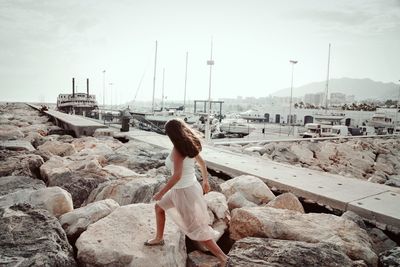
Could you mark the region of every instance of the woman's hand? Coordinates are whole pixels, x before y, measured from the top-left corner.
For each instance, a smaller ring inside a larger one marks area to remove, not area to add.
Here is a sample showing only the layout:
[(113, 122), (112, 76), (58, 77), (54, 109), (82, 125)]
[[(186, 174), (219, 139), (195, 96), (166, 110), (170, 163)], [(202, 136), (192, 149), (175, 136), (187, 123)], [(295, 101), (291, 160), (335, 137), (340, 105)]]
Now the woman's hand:
[(164, 193), (161, 191), (160, 191), (156, 193), (153, 197), (154, 200), (158, 201), (163, 197)]
[(208, 180), (203, 180), (202, 186), (204, 194), (208, 193), (210, 190), (210, 186)]

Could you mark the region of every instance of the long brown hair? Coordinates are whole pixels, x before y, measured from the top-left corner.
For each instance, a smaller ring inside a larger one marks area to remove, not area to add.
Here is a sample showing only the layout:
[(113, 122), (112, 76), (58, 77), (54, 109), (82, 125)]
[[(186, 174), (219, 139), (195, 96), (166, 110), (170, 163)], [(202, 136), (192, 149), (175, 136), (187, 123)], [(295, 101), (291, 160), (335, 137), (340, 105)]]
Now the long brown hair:
[(165, 128), (166, 133), (169, 137), (174, 146), (177, 150), (183, 157), (187, 157), (192, 158), (198, 155), (202, 149), (202, 146), (200, 140), (197, 136), (186, 124), (183, 120), (179, 119), (171, 119), (166, 123)]

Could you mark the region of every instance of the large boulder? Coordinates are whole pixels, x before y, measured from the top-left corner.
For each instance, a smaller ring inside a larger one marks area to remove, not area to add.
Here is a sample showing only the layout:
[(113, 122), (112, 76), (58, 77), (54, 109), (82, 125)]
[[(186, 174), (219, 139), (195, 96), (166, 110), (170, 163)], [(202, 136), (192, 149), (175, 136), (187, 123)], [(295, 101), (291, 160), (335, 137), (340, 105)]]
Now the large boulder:
[(30, 189), (24, 189), (16, 191), (0, 197), (0, 207), (6, 208), (12, 206), (16, 204), (22, 204), (27, 203), (31, 205), (36, 208), (45, 209), (51, 213), (52, 215), (57, 217), (65, 213), (69, 212), (73, 210), (73, 205), (70, 193), (61, 188), (57, 187), (47, 187), (40, 189), (36, 190)]
[(339, 246), (329, 243), (310, 243), (301, 241), (283, 240), (264, 238), (250, 237), (246, 237), (235, 242), (228, 255), (231, 259), (230, 266), (241, 266), (245, 267), (249, 266), (260, 267), (264, 266), (285, 267), (291, 266), (295, 267), (299, 266), (316, 267), (324, 266), (325, 267), (331, 267), (354, 266), (352, 261), (342, 250)]
[(396, 242), (392, 241), (383, 231), (377, 228), (373, 228), (367, 231), (371, 239), (375, 253), (379, 255), (379, 254), (383, 252), (394, 248), (397, 246)]
[(90, 224), (94, 223), (104, 217), (108, 215), (117, 208), (120, 207), (118, 203), (111, 199), (103, 200), (89, 204), (88, 205), (71, 211), (60, 216), (59, 219), (61, 225), (65, 231), (67, 235), (70, 240), (76, 240), (82, 232), (84, 232)]
[(125, 167), (116, 165), (108, 165), (104, 167), (102, 169), (111, 175), (118, 178), (134, 177), (139, 175), (139, 174)]
[(215, 257), (205, 253), (201, 251), (196, 250), (191, 252), (188, 255), (187, 263), (186, 267), (220, 267), (219, 259)]
[(232, 211), (232, 217), (230, 225), (230, 234), (232, 239), (237, 240), (246, 237), (265, 237), (277, 239), (281, 239), (301, 241), (312, 243), (324, 242), (333, 244), (341, 247), (350, 258), (354, 260), (363, 260), (371, 266), (376, 266), (377, 262), (377, 256), (373, 251), (371, 242), (369, 237), (365, 230), (361, 229), (358, 225), (353, 222), (334, 215), (326, 214), (317, 214), (311, 213), (307, 214), (303, 214), (289, 210), (277, 209), (266, 207), (254, 207), (250, 208), (240, 208)]
[(6, 195), (20, 190), (23, 189), (30, 189), (35, 190), (43, 188), (45, 188), (45, 184), (40, 180), (25, 176), (7, 176), (5, 177), (0, 177), (0, 196)]
[(208, 208), (212, 211), (217, 219), (224, 219), (229, 213), (228, 207), (225, 196), (221, 193), (212, 191), (204, 195), (204, 197), (207, 203)]
[(9, 207), (11, 208), (0, 208), (0, 265), (5, 266), (63, 266), (68, 267), (77, 266), (73, 254), (73, 250), (67, 239), (66, 235), (57, 219), (45, 210), (39, 209), (35, 209), (26, 204)]
[(135, 177), (123, 178), (116, 180), (108, 181), (101, 184), (95, 189), (91, 193), (85, 203), (89, 203), (101, 200), (108, 199), (112, 199), (119, 203), (120, 205), (124, 205), (136, 203), (149, 203), (152, 199), (153, 196), (166, 181), (165, 176), (158, 176), (154, 178), (144, 177), (138, 176), (140, 177)]
[(75, 153), (76, 153), (75, 147), (72, 145), (68, 143), (65, 143), (57, 141), (47, 141), (42, 145), (38, 146), (37, 150), (46, 151), (54, 155), (56, 155), (62, 157), (69, 156)]
[(230, 196), (227, 201), (228, 206), (229, 210), (232, 210), (236, 208), (249, 207), (254, 207), (258, 205), (248, 200), (239, 192), (236, 192)]
[(0, 150), (0, 160), (3, 164), (0, 164), (0, 177), (5, 176), (28, 176), (36, 178), (40, 178), (40, 167), (44, 162), (43, 158), (38, 155), (27, 153), (20, 153), (13, 151), (5, 151)]
[(256, 177), (248, 175), (242, 175), (229, 180), (224, 183), (220, 185), (222, 192), (226, 197), (227, 199), (236, 192), (240, 192), (246, 199), (256, 204), (268, 203), (271, 200), (275, 198), (275, 196), (264, 182), (260, 179)]
[(400, 247), (396, 247), (394, 248), (386, 251), (379, 254), (379, 259), (380, 267), (395, 267), (400, 266)]
[(109, 215), (89, 226), (87, 230), (81, 234), (76, 243), (78, 260), (84, 266), (166, 266), (170, 267), (175, 266), (186, 266), (186, 256), (185, 236), (171, 220), (166, 220), (165, 232), (164, 236), (165, 246), (147, 247), (143, 245), (145, 241), (154, 237), (155, 233), (155, 219), (154, 204), (133, 204), (117, 208)]
[(281, 209), (286, 209), (300, 212), (301, 213), (305, 213), (304, 209), (301, 203), (295, 195), (291, 193), (283, 193), (272, 200), (266, 204), (267, 207), (271, 207)]

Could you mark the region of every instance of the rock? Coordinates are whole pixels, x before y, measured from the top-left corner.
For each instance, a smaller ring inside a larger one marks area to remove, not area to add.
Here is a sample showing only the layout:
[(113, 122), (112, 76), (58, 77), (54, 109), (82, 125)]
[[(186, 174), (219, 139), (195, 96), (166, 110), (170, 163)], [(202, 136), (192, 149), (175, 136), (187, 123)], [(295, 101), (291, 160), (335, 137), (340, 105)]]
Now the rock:
[(52, 125), (47, 128), (48, 135), (65, 135), (67, 131), (62, 128), (58, 126)]
[(1, 196), (18, 191), (22, 189), (30, 189), (35, 190), (43, 188), (45, 188), (45, 184), (40, 180), (25, 176), (7, 176), (5, 177), (0, 177), (0, 196)]
[(341, 247), (350, 258), (354, 260), (363, 260), (368, 264), (375, 267), (377, 263), (377, 256), (373, 251), (368, 234), (355, 223), (337, 216), (328, 214), (313, 214), (315, 213), (303, 214), (288, 210), (277, 209), (266, 207), (252, 207), (250, 208), (240, 208), (232, 211), (232, 218), (230, 224), (230, 235), (232, 239), (237, 240), (246, 237), (265, 237), (279, 239), (302, 241), (312, 243), (324, 242), (333, 244)]
[(355, 213), (356, 212), (350, 211), (345, 211), (341, 216), (342, 218), (353, 221), (355, 223), (361, 228), (365, 230), (367, 230), (367, 228), (362, 217)]
[(89, 225), (94, 223), (104, 217), (108, 215), (117, 208), (120, 207), (118, 203), (111, 199), (107, 199), (92, 203), (91, 203), (86, 206), (73, 210), (60, 216), (59, 220), (62, 227), (65, 231), (69, 239), (75, 241), (79, 237), (81, 233), (85, 231)]
[(383, 252), (394, 248), (397, 246), (396, 242), (392, 241), (384, 232), (377, 228), (373, 228), (367, 231), (372, 241), (374, 252), (378, 255)]
[(278, 143), (275, 145), (275, 149), (270, 156), (272, 160), (281, 162), (285, 162), (293, 164), (299, 162), (299, 160), (298, 156), (291, 151), (289, 145), (284, 143)]
[(251, 147), (247, 147), (243, 149), (243, 151), (248, 152), (257, 152), (261, 155), (265, 154), (266, 153), (266, 149), (264, 147), (260, 146), (249, 146)]
[(113, 137), (114, 135), (114, 131), (112, 129), (106, 128), (98, 128), (100, 129), (96, 129), (93, 134), (93, 137), (105, 137), (103, 136)]
[(291, 147), (291, 151), (295, 154), (301, 163), (305, 163), (309, 165), (313, 164), (314, 160), (315, 161), (314, 157), (314, 153), (308, 148), (307, 144), (306, 144), (302, 142), (299, 144), (294, 143)]
[(379, 162), (375, 163), (374, 169), (377, 171), (381, 171), (389, 175), (391, 175), (395, 173), (393, 166), (391, 166), (391, 165)]
[(196, 251), (190, 252), (188, 255), (187, 263), (186, 267), (220, 267), (219, 261), (216, 257), (197, 250)]
[(78, 259), (83, 266), (169, 266), (186, 266), (186, 249), (184, 235), (171, 220), (166, 220), (166, 224), (164, 238), (165, 242), (165, 246), (149, 247), (144, 246), (143, 242), (154, 237), (155, 233), (155, 221), (154, 204), (133, 204), (117, 208), (109, 215), (89, 226), (87, 230), (81, 234), (76, 243)]
[(392, 175), (394, 176), (389, 176), (388, 180), (384, 183), (387, 185), (396, 187), (400, 187), (400, 175)]
[(249, 207), (254, 207), (258, 205), (248, 200), (239, 192), (236, 192), (230, 196), (227, 201), (228, 207), (230, 211), (236, 208)]
[(218, 219), (222, 219), (226, 217), (229, 213), (228, 207), (225, 196), (221, 193), (212, 191), (204, 195), (204, 197), (207, 203), (208, 208), (214, 213), (216, 218)]
[(0, 264), (3, 266), (59, 266), (72, 267), (77, 265), (74, 259), (72, 247), (68, 242), (67, 238), (57, 219), (51, 215), (45, 210), (35, 209), (26, 204), (24, 205), (19, 205), (8, 208), (0, 208), (0, 246), (1, 250), (0, 257)]
[(35, 149), (30, 142), (21, 140), (10, 140), (8, 141), (0, 141), (0, 149), (4, 149), (16, 151), (35, 151)]
[(276, 197), (274, 195), (265, 183), (260, 179), (256, 177), (248, 175), (243, 175), (234, 178), (223, 183), (220, 186), (223, 193), (227, 199), (236, 192), (240, 192), (246, 199), (256, 204), (267, 203)]
[(48, 141), (42, 145), (39, 146), (37, 150), (46, 151), (54, 155), (56, 155), (62, 157), (73, 155), (75, 153), (76, 153), (75, 147), (71, 144), (57, 141)]
[[(19, 130), (18, 129), (17, 127), (12, 127), (14, 128), (3, 129), (0, 130), (0, 140), (16, 140), (24, 138), (24, 134)], [(3, 128), (3, 126), (1, 127)]]
[(296, 211), (301, 213), (305, 213), (304, 209), (301, 203), (295, 195), (291, 193), (283, 193), (272, 200), (265, 205), (269, 207), (281, 209), (286, 209)]
[(36, 208), (45, 209), (51, 213), (52, 215), (57, 217), (72, 210), (73, 210), (73, 206), (71, 196), (68, 192), (58, 187), (46, 187), (48, 188), (37, 189), (39, 190), (25, 189), (20, 190), (0, 197), (0, 207), (6, 208), (14, 205), (19, 204), (27, 203), (31, 205)]
[(391, 267), (400, 266), (400, 247), (397, 247), (392, 249), (381, 253), (379, 256), (380, 267)]
[(134, 203), (146, 203), (150, 202), (153, 196), (165, 182), (165, 177), (160, 176), (155, 178), (141, 177), (137, 177), (123, 178), (116, 180), (105, 182), (99, 185), (96, 189), (92, 191), (85, 203), (89, 203), (101, 200), (108, 199), (112, 199), (119, 203), (121, 206)]
[(37, 155), (31, 154), (26, 154), (22, 152), (20, 153), (12, 151), (0, 151), (0, 160), (3, 164), (0, 164), (0, 176), (28, 176), (36, 178), (41, 178), (40, 173), (40, 166), (44, 163), (43, 158)]
[(129, 169), (122, 166), (112, 165), (108, 165), (104, 167), (103, 166), (103, 170), (107, 172), (111, 175), (118, 178), (124, 178), (128, 177), (139, 176), (139, 174)]
[(318, 267), (322, 266), (327, 267), (331, 267), (354, 266), (352, 260), (343, 252), (339, 246), (333, 244), (321, 242), (322, 243), (310, 243), (301, 241), (283, 240), (265, 238), (247, 237), (235, 242), (228, 255), (231, 259), (231, 266), (250, 266), (259, 267), (264, 266), (285, 267), (289, 266), (298, 267), (296, 266)]
[(368, 178), (368, 181), (373, 183), (384, 184), (387, 180), (386, 178), (378, 175), (373, 174), (375, 175), (372, 175), (372, 176)]

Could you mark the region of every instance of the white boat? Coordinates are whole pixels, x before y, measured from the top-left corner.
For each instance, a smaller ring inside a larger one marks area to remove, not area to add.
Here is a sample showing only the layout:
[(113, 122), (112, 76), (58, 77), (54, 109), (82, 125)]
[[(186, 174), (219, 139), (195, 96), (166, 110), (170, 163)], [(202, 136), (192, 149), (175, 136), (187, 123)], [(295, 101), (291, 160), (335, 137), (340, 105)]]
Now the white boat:
[(256, 110), (248, 110), (239, 114), (240, 118), (250, 121), (263, 121), (265, 120), (265, 116), (266, 115), (262, 114)]
[(345, 114), (341, 113), (319, 114), (318, 113), (313, 116), (316, 123), (328, 125), (338, 125), (342, 124), (342, 120), (345, 118)]
[(391, 118), (384, 113), (375, 113), (367, 124), (369, 126), (371, 126), (375, 128), (394, 128), (394, 125)]

